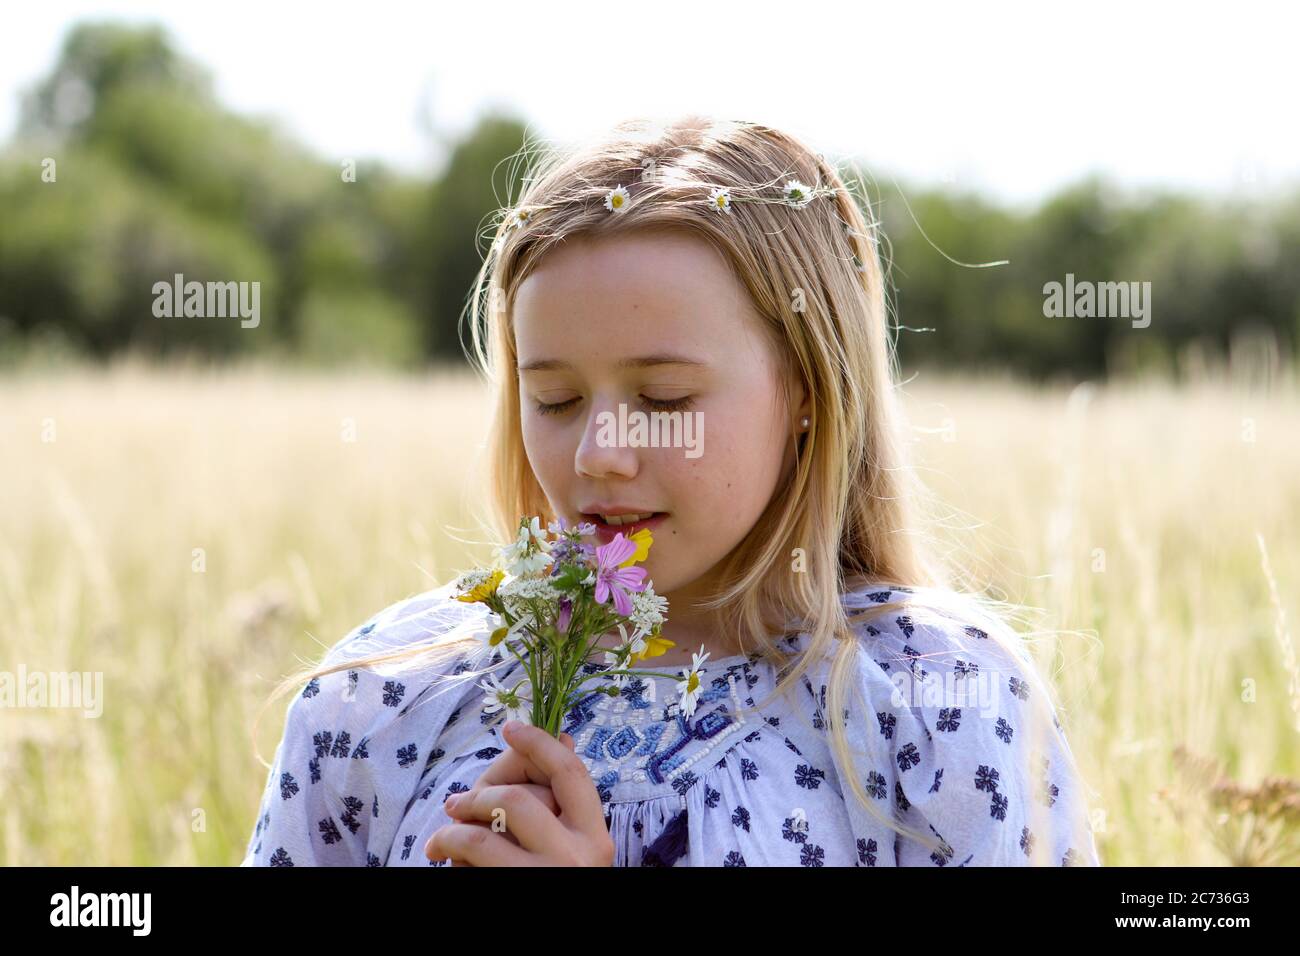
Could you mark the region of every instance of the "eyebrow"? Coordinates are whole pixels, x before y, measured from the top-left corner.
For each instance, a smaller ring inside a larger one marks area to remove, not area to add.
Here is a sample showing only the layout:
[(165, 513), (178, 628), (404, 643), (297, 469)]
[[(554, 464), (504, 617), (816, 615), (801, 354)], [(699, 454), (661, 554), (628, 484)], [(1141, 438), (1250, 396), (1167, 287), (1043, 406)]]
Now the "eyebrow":
[[(707, 367), (707, 363), (686, 356), (671, 354), (655, 354), (651, 355), (621, 359), (615, 366), (621, 369), (643, 368), (667, 365), (677, 365), (699, 367)], [(555, 359), (539, 359), (518, 366), (518, 372), (564, 370), (571, 369), (571, 364)]]

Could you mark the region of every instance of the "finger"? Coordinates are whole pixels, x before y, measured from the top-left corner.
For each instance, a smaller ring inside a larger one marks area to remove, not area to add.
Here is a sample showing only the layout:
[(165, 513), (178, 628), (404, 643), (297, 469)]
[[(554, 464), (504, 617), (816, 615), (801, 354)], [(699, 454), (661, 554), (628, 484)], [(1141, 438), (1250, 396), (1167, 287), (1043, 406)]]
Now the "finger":
[[(516, 846), (520, 845), (518, 840), (512, 832), (506, 831), (500, 831), (499, 835), (503, 837)], [(491, 824), (478, 821), (462, 821), (459, 820), (455, 821), (468, 825), (491, 828)]]
[(499, 834), (513, 834), (519, 845), (532, 852), (544, 855), (558, 854), (573, 842), (573, 836), (557, 818), (557, 814), (527, 791), (516, 785), (496, 785), (474, 792), (465, 793), (456, 807), (466, 818)]
[(495, 866), (530, 866), (535, 864), (531, 855), (519, 847), (513, 845), (501, 835), (484, 826), (453, 823), (436, 829), (425, 846), (426, 856), (431, 860), (447, 860), (478, 867)]
[(426, 842), (424, 849), (426, 857), (432, 862), (441, 862), (446, 863), (453, 867), (460, 866), (467, 866), (470, 865), (463, 860), (451, 856), (447, 853), (442, 851), (435, 842), (434, 837), (437, 833), (436, 829)]
[(549, 777), (523, 753), (507, 744), (501, 753), (492, 760), (479, 776), (476, 785), (520, 784), (529, 783), (549, 787)]
[[(477, 816), (469, 817), (470, 807), (476, 805), (470, 797), (498, 785), (484, 787), (476, 786), (469, 791), (453, 794), (444, 801), (444, 813), (460, 822), (468, 822), (472, 819), (481, 819)], [(547, 807), (557, 817), (561, 811), (550, 787), (528, 783), (511, 785), (526, 790)]]
[(576, 753), (544, 730), (527, 724), (521, 724), (505, 734), (511, 749), (519, 751), (548, 778), (550, 786), (561, 809), (561, 818), (567, 816), (583, 823), (585, 829), (594, 833), (597, 820), (603, 828), (604, 810), (588, 770)]
[[(524, 754), (515, 748), (507, 746), (505, 750), (493, 760), (480, 775), (475, 785), (520, 784), (530, 783), (549, 787), (550, 782), (547, 774)], [(561, 737), (571, 751), (575, 751), (574, 740), (569, 734), (562, 732)]]

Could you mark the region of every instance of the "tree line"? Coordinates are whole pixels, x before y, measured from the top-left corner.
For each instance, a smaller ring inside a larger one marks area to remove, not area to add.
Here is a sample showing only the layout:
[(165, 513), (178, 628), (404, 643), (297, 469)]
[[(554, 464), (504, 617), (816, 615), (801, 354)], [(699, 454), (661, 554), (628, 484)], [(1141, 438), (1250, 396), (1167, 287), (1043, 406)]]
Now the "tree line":
[[(24, 94), (18, 130), (0, 153), (0, 357), (53, 348), (104, 359), (123, 350), (228, 357), (256, 353), (299, 362), (369, 361), (395, 366), (464, 361), (458, 321), (485, 251), (484, 229), (503, 196), (519, 195), (518, 165), (503, 162), (524, 144), (525, 124), (517, 117), (489, 113), (453, 148), (436, 178), (401, 174), (376, 162), (317, 157), (271, 123), (234, 113), (218, 102), (209, 73), (180, 54), (163, 29), (107, 23), (81, 23), (69, 31), (55, 66)], [(1242, 337), (1263, 337), (1288, 360), (1300, 339), (1300, 190), (1264, 197), (1204, 198), (1168, 191), (1125, 192), (1096, 176), (1062, 190), (1029, 210), (1016, 210), (970, 191), (874, 184), (869, 213), (881, 220), (898, 346), (903, 364), (1008, 370), (1027, 376), (1101, 376), (1120, 368), (1174, 367), (1186, 353), (1220, 354)], [(155, 285), (187, 280), (258, 281), (261, 322), (158, 320)], [(1075, 310), (1052, 312), (1050, 286), (1093, 283), (1147, 284), (1147, 323)]]

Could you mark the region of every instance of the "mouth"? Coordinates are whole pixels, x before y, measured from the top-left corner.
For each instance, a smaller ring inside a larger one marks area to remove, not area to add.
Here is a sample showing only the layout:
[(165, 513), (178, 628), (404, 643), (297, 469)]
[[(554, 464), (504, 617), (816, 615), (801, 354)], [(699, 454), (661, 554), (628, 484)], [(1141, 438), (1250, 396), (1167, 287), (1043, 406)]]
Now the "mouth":
[(621, 515), (590, 513), (582, 513), (581, 517), (583, 521), (593, 523), (596, 527), (598, 536), (602, 544), (607, 544), (620, 533), (629, 538), (640, 530), (658, 528), (670, 515), (666, 512), (642, 512), (638, 513), (625, 513)]

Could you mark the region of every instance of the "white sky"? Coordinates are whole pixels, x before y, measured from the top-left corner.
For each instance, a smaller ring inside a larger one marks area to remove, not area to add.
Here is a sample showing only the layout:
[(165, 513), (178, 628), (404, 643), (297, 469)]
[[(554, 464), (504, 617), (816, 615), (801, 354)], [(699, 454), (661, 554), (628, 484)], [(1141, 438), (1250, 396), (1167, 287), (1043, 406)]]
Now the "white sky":
[(509, 106), (546, 139), (569, 139), (641, 113), (660, 116), (692, 110), (783, 127), (833, 158), (860, 154), (877, 176), (898, 175), (920, 183), (955, 183), (1026, 203), (1091, 171), (1104, 171), (1132, 187), (1156, 184), (1217, 192), (1254, 192), (1300, 182), (1296, 4), (1082, 3), (1068, 9), (1047, 3), (688, 2), (661, 0), (643, 5), (505, 0), (453, 3), (223, 2), (218, 4), (39, 0), (10, 5), (0, 25), (0, 138), (8, 139), (16, 121), (18, 92), (49, 70), (68, 26), (87, 17), (162, 22), (184, 50), (214, 72), (221, 99), (236, 110), (273, 116), (327, 158), (381, 158), (408, 170), (432, 169), (442, 156), (438, 136), (458, 135), (489, 103)]

